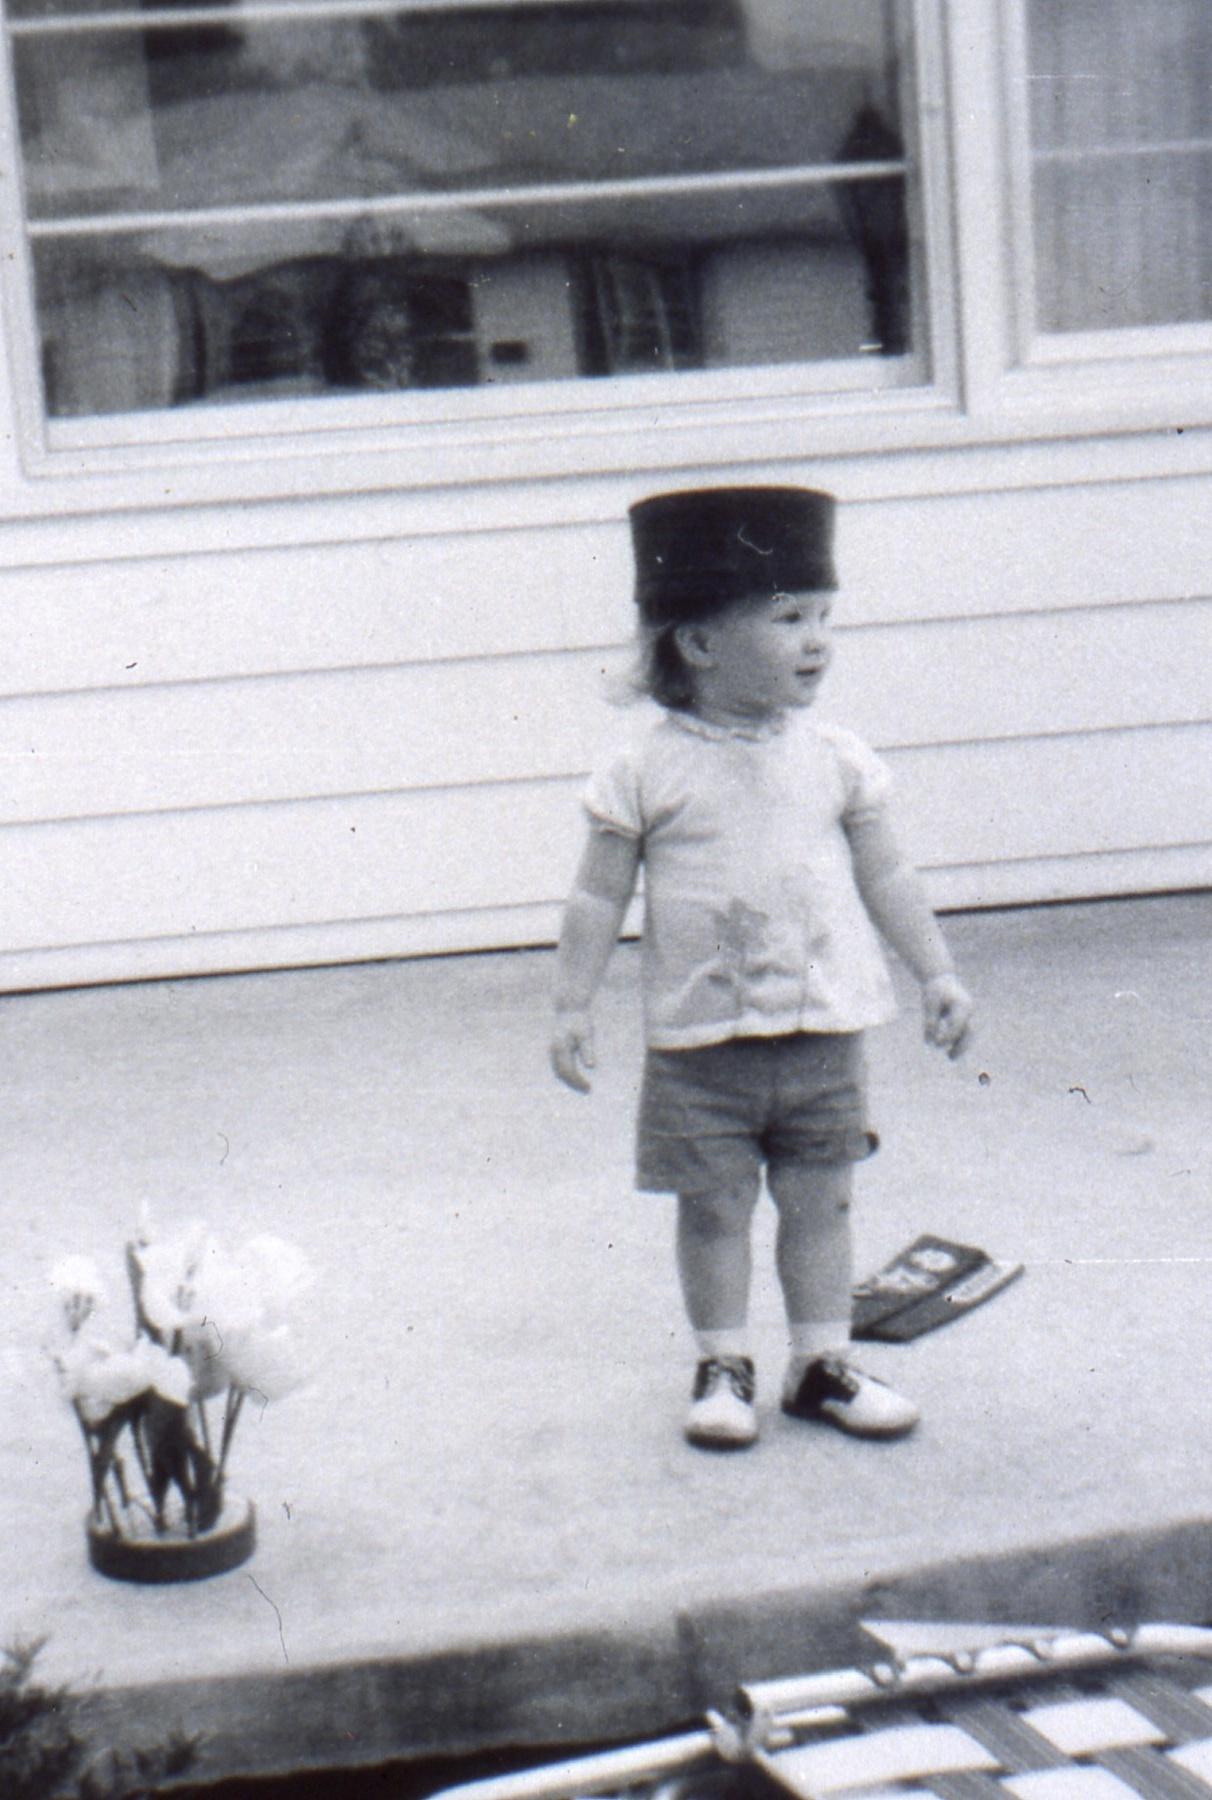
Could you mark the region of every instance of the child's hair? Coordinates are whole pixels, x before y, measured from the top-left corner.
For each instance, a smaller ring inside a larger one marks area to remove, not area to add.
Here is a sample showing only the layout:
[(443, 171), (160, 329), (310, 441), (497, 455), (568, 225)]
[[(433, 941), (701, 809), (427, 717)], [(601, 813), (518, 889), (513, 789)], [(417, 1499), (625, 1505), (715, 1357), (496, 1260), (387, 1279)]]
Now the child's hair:
[(680, 652), (676, 639), (677, 626), (670, 624), (656, 625), (640, 624), (637, 648), (630, 684), (633, 696), (650, 698), (670, 710), (688, 710), (693, 707), (695, 696), (693, 673)]

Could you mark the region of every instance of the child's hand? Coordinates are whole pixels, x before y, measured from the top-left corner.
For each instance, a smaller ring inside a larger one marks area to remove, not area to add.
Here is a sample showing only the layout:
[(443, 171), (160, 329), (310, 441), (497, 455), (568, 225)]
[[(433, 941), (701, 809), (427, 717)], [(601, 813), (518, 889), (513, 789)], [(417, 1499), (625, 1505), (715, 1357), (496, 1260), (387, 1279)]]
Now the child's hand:
[(970, 1032), (970, 1022), (973, 1008), (970, 996), (954, 974), (944, 974), (925, 982), (922, 991), (925, 1039), (931, 1044), (945, 1050), (953, 1061), (966, 1047)]
[(550, 1046), (550, 1058), (553, 1071), (564, 1084), (579, 1093), (589, 1093), (591, 1085), (585, 1071), (595, 1069), (594, 1034), (591, 1015), (585, 1010), (562, 1010), (557, 1012), (556, 1023)]

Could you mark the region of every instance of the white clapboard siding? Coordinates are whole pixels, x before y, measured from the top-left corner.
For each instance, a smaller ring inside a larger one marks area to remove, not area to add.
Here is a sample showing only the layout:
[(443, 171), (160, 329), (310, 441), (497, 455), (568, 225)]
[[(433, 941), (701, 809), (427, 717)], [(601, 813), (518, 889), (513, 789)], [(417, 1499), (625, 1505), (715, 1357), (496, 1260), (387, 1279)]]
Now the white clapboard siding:
[[(567, 886), (575, 851), (578, 781), (556, 780), (232, 807), (51, 825), (11, 826), (5, 832), (6, 881), (0, 894), (0, 939), (8, 953), (120, 942), (129, 937), (172, 937), (524, 907), (557, 900)], [(891, 754), (908, 845), (925, 867), (946, 870), (1133, 851), (1146, 838), (1160, 848), (1212, 843), (1212, 785), (1207, 780), (1212, 728), (1181, 726), (896, 751)]]
[[(630, 665), (626, 649), (507, 655), (206, 683), (162, 684), (0, 701), (0, 823), (9, 824), (543, 779), (583, 772), (605, 733), (628, 720), (625, 709), (613, 718), (610, 700)], [(1207, 716), (1212, 655), (1212, 601), (1201, 600), (842, 629), (823, 710), (881, 746), (921, 746), (1195, 722)]]
[(901, 498), (843, 511), (840, 538), (845, 595), (857, 617), (914, 619), (1187, 597), (1212, 594), (1212, 570), (1206, 522), (1212, 502), (1212, 484), (1206, 476), (1128, 481), (1094, 479), (1107, 448), (1091, 445), (1086, 485)]
[[(201, 550), (194, 520), (179, 525), (173, 550), (111, 559), (99, 544), (94, 561), (22, 566), (0, 568), (0, 612), (5, 622), (4, 693), (27, 694), (356, 667), (611, 645), (631, 630), (631, 567), (624, 514), (629, 490), (618, 490), (612, 521), (564, 524), (555, 498), (550, 522), (537, 528), (289, 543), (255, 541), (271, 524), (258, 518), (239, 549)], [(839, 519), (840, 610), (848, 622), (865, 625), (1182, 599), (1212, 594), (1212, 569), (1205, 520), (1212, 505), (1212, 482), (1204, 476), (1009, 491), (947, 492), (845, 503)], [(304, 539), (314, 518), (308, 504), (294, 518), (295, 537)], [(147, 522), (149, 542), (163, 541), (163, 523)], [(815, 471), (796, 466), (783, 479), (811, 479)], [(815, 475), (844, 487), (844, 477), (825, 469)], [(962, 452), (965, 464), (980, 464), (980, 451)], [(729, 478), (711, 470), (690, 481)]]
[(603, 706), (605, 655), (542, 653), (246, 680), (188, 684), (0, 702), (0, 822), (12, 822), (245, 804), (343, 794), (474, 786), (560, 775), (587, 766), (597, 708)]
[(568, 782), (554, 781), (244, 806), (74, 822), (67, 826), (16, 826), (4, 832), (8, 879), (0, 903), (0, 939), (10, 950), (122, 940), (136, 918), (141, 936), (196, 934), (517, 905), (553, 896), (570, 872), (572, 806)]
[[(304, 542), (318, 514), (301, 504), (293, 544), (233, 511), (226, 548), (200, 548), (185, 509), (177, 548), (166, 547), (163, 520), (146, 521), (146, 554), (125, 554), (139, 534), (125, 522), (122, 558), (7, 567), (0, 575), (7, 652), (0, 712), (0, 986), (9, 988), (551, 941), (576, 856), (582, 776), (614, 721), (606, 693), (625, 663), (631, 616), (626, 491), (619, 487), (600, 521), (571, 523), (556, 491), (545, 525)], [(888, 752), (907, 838), (939, 904), (968, 907), (1212, 883), (1212, 556), (1204, 522), (1212, 513), (1212, 479), (1089, 479), (1088, 486), (981, 486), (1003, 463), (972, 450), (935, 467), (936, 488), (855, 499), (841, 509), (837, 656), (823, 708)], [(818, 472), (843, 491), (871, 482), (871, 465)]]
[(1118, 732), (969, 744), (896, 752), (891, 758), (899, 789), (907, 841), (923, 867), (959, 867), (1131, 850), (1147, 838), (1160, 847), (1212, 843), (1212, 785), (1206, 777), (1212, 755), (1212, 726), (1126, 729)]
[[(6, 693), (38, 693), (315, 671), (596, 646), (617, 640), (631, 628), (631, 575), (625, 526), (606, 526), (397, 538), (197, 551), (187, 524), (182, 552), (41, 567), (0, 569), (0, 611), (5, 619), (7, 655), (2, 687)], [(309, 509), (301, 506), (298, 528), (303, 533)]]
[(822, 701), (823, 711), (881, 746), (943, 744), (1066, 732), (1105, 731), (1127, 725), (1200, 722), (1212, 716), (1212, 600), (1069, 607), (1036, 613), (905, 623), (838, 632), (836, 657)]

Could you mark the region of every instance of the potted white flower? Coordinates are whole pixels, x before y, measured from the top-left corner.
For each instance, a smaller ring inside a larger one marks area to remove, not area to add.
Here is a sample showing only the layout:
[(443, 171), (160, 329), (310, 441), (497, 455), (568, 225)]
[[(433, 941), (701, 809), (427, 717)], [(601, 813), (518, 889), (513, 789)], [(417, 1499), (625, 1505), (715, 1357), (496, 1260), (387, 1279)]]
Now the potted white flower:
[(255, 1236), (232, 1252), (197, 1225), (173, 1240), (154, 1241), (145, 1227), (126, 1248), (125, 1265), (134, 1319), (114, 1335), (102, 1276), (90, 1259), (73, 1255), (56, 1264), (51, 1279), (61, 1298), (61, 1339), (52, 1351), (63, 1391), (76, 1414), (88, 1455), (93, 1499), (86, 1524), (90, 1561), (101, 1573), (120, 1579), (158, 1582), (203, 1577), (235, 1567), (251, 1555), (255, 1542), (255, 1507), (227, 1492), (227, 1469), (237, 1422), (249, 1397), (259, 1406), (297, 1386), (304, 1373), (290, 1314), (313, 1280), (307, 1262), (293, 1246), (272, 1235)]

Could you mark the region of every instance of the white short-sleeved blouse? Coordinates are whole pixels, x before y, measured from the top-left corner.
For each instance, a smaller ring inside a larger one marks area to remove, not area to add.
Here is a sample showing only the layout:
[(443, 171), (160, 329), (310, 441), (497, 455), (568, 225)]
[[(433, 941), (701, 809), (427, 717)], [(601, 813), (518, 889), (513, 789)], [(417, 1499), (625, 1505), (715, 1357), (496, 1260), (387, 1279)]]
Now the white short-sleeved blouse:
[(718, 725), (671, 710), (637, 732), (603, 762), (589, 781), (584, 804), (596, 826), (638, 839), (644, 870), (643, 988), (647, 1042), (655, 1048), (687, 1048), (735, 1037), (802, 1031), (855, 1031), (886, 1021), (896, 1008), (881, 944), (855, 884), (846, 827), (886, 806), (891, 782), (885, 764), (857, 736), (799, 712), (751, 729)]

